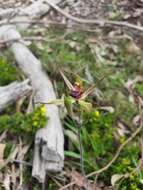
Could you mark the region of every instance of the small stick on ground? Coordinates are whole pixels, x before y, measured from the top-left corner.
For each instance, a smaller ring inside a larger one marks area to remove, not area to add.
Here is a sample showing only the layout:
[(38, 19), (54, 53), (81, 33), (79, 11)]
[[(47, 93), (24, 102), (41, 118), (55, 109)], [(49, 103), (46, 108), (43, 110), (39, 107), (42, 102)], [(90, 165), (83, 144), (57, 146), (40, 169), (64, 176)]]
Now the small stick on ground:
[(109, 26), (113, 25), (115, 26), (126, 27), (141, 31), (142, 33), (143, 31), (143, 27), (141, 26), (135, 25), (127, 22), (121, 21), (103, 20), (105, 19), (84, 19), (76, 17), (73, 16), (63, 10), (57, 5), (50, 1), (46, 0), (45, 3), (46, 3), (58, 12), (67, 18), (77, 23), (84, 24), (95, 24), (100, 26), (101, 27)]

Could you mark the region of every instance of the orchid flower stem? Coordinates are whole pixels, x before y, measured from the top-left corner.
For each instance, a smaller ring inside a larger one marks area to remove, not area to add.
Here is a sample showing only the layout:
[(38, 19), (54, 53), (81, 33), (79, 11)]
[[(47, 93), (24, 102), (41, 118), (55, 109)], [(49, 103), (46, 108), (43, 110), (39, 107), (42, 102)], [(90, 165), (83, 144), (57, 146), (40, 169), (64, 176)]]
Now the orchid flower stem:
[(81, 126), (79, 125), (77, 126), (78, 130), (78, 137), (80, 149), (80, 160), (81, 172), (83, 176), (85, 176), (84, 165), (83, 152), (84, 152), (83, 147), (81, 136)]
[[(83, 144), (81, 136), (82, 123), (81, 123), (77, 121), (71, 116), (72, 119), (74, 124), (77, 128), (77, 135), (79, 143), (79, 147), (80, 157), (80, 166), (82, 175), (85, 176), (84, 164), (84, 160), (83, 155), (84, 151)], [(81, 118), (81, 113), (80, 116)]]
[(81, 170), (83, 177), (85, 175), (84, 166), (83, 152), (84, 150), (83, 151), (83, 146), (81, 136), (81, 131), (79, 127), (78, 128), (78, 136), (80, 148), (80, 158)]

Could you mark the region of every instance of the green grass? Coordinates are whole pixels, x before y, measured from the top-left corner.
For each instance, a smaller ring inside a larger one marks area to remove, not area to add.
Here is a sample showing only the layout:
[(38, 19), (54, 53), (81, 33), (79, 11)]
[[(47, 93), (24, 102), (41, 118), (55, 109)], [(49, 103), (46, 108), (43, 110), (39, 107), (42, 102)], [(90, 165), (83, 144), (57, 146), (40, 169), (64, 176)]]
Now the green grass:
[[(115, 42), (109, 44), (108, 41), (90, 44), (88, 41), (89, 36), (98, 40), (98, 35), (80, 32), (71, 33), (66, 35), (63, 39), (60, 39), (63, 35), (65, 31), (61, 30), (55, 30), (54, 28), (45, 33), (45, 39), (56, 39), (50, 42), (43, 42), (39, 47), (38, 43), (32, 43), (30, 48), (41, 61), (45, 70), (51, 78), (56, 84), (56, 89), (60, 98), (62, 94), (67, 94), (68, 90), (66, 89), (63, 81), (58, 71), (59, 68), (65, 70), (66, 75), (73, 84), (75, 80), (75, 74), (78, 74), (83, 80), (84, 88), (87, 88), (91, 85), (87, 78), (85, 70), (88, 64), (89, 71), (97, 88), (101, 93), (103, 97), (99, 97), (95, 94), (92, 94), (86, 99), (93, 104), (94, 109), (89, 112), (85, 112), (82, 116), (82, 128), (81, 132), (84, 150), (84, 156), (85, 168), (86, 174), (104, 167), (113, 157), (117, 149), (132, 133), (136, 128), (132, 123), (133, 118), (138, 113), (137, 105), (129, 100), (129, 93), (124, 85), (128, 79), (134, 79), (137, 75), (141, 74), (141, 61), (143, 57), (142, 53), (136, 55), (132, 54), (127, 51), (128, 44), (128, 40), (122, 40), (122, 42)], [(133, 170), (138, 162), (141, 154), (139, 141), (140, 135), (124, 148), (121, 154), (115, 163), (106, 171), (99, 176), (99, 179), (104, 181), (105, 183), (110, 184), (111, 176), (115, 174), (123, 174)], [(65, 169), (70, 169), (73, 167), (80, 171), (79, 160), (79, 145), (77, 141), (77, 127), (73, 121), (68, 117), (63, 119), (66, 145), (65, 146), (65, 154), (66, 158), (65, 165)], [(13, 133), (19, 134), (21, 130), (26, 134), (32, 132), (32, 128), (34, 121), (35, 112), (27, 115), (15, 113), (13, 116), (5, 115), (0, 116), (0, 120), (1, 132), (8, 128)], [(7, 60), (2, 58), (0, 61), (0, 72), (2, 69), (2, 74), (0, 74), (0, 85), (6, 85), (13, 81), (18, 79), (17, 71), (14, 66), (10, 65)], [(134, 175), (132, 179), (129, 178), (122, 181), (119, 185), (119, 190), (136, 190), (141, 187), (142, 171), (140, 175)], [(117, 135), (118, 139), (116, 136), (119, 126), (118, 125), (119, 120), (124, 125), (125, 129), (129, 131), (129, 134)], [(143, 95), (143, 87), (142, 83), (137, 83), (135, 87), (136, 92), (142, 97)], [(45, 124), (45, 117), (41, 122), (39, 119), (39, 114), (34, 129), (34, 134), (37, 129)], [(99, 110), (100, 106), (112, 106), (114, 109), (114, 114), (104, 110)], [(53, 189), (53, 185), (51, 182), (49, 188)], [(96, 111), (99, 111), (99, 116), (95, 115)]]
[(9, 63), (7, 59), (3, 57), (0, 57), (0, 86), (8, 85), (10, 83), (16, 80), (18, 80), (19, 76), (19, 75), (18, 73), (15, 65)]
[[(91, 47), (86, 43), (87, 36), (80, 34), (69, 34), (62, 42), (49, 43), (45, 46), (45, 50), (40, 52), (39, 56), (43, 63), (48, 73), (54, 78), (54, 73), (58, 68), (62, 68), (69, 72), (67, 74), (70, 80), (74, 83), (73, 77), (70, 71), (80, 75), (85, 80), (85, 68), (87, 64), (88, 66), (94, 81), (103, 94), (103, 100), (99, 102), (98, 98), (95, 99), (89, 98), (93, 104), (100, 105), (105, 105), (114, 106), (115, 111), (112, 115), (107, 112), (101, 112), (100, 118), (92, 121), (93, 113), (86, 113), (90, 116), (85, 119), (85, 123), (82, 130), (82, 137), (84, 149), (84, 156), (86, 173), (99, 169), (106, 165), (113, 157), (123, 137), (120, 137), (118, 142), (113, 133), (117, 130), (117, 121), (121, 120), (130, 132), (130, 135), (134, 129), (132, 122), (133, 117), (137, 114), (137, 108), (135, 104), (130, 102), (127, 91), (124, 86), (128, 79), (133, 79), (137, 74), (141, 74), (139, 69), (141, 62), (142, 54), (136, 56), (128, 53), (126, 49), (128, 43), (126, 40), (121, 43), (120, 42), (116, 44), (118, 50), (117, 54), (112, 52), (110, 58), (110, 48), (104, 48), (101, 46), (97, 47), (103, 51), (102, 60), (100, 63), (96, 54), (91, 53)], [(136, 167), (134, 163), (139, 161), (139, 152), (140, 152), (138, 139), (137, 139), (125, 147), (119, 158), (108, 171), (103, 173), (99, 178), (106, 182), (108, 184), (110, 184), (111, 176), (117, 173), (124, 173), (129, 172), (127, 168), (134, 168)], [(68, 159), (71, 155), (72, 164), (78, 169), (80, 169), (76, 163), (79, 162), (79, 148), (77, 148), (77, 142), (74, 143), (70, 136), (68, 136), (70, 146), (67, 148), (66, 153)], [(134, 187), (139, 188), (141, 184), (137, 175), (134, 179), (127, 179), (120, 185), (120, 189), (123, 190), (126, 186), (132, 190)], [(60, 94), (65, 93), (65, 89), (62, 87), (61, 82), (57, 82), (58, 90)], [(80, 47), (78, 51), (76, 49), (70, 47), (69, 43), (75, 39), (75, 43)], [(137, 84), (136, 87), (137, 91), (142, 95), (142, 84)], [(74, 134), (75, 125), (70, 122), (70, 129)], [(48, 48), (52, 49), (50, 53), (45, 52)], [(127, 167), (125, 160), (130, 163)], [(124, 140), (129, 136), (124, 135)], [(99, 80), (105, 76), (105, 80)], [(130, 183), (135, 185), (130, 185)], [(55, 79), (56, 81), (56, 74)]]

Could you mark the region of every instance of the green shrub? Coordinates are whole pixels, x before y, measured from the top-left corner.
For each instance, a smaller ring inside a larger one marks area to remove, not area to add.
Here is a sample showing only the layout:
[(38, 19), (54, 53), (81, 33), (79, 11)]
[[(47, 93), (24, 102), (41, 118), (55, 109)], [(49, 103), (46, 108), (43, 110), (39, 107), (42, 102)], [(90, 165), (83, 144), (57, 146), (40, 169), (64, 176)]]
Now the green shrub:
[(9, 64), (7, 60), (5, 59), (6, 58), (0, 57), (0, 86), (3, 86), (9, 84), (9, 83), (14, 81), (18, 79), (18, 74), (16, 68), (15, 69), (14, 65)]
[(16, 113), (12, 115), (4, 115), (0, 116), (0, 132), (2, 132), (7, 129), (14, 134), (21, 135), (23, 136), (29, 134), (33, 134), (40, 128), (44, 127), (47, 121), (47, 117), (45, 115), (45, 110), (44, 106), (39, 106), (41, 107), (38, 107), (32, 112), (25, 115), (26, 114), (20, 113)]

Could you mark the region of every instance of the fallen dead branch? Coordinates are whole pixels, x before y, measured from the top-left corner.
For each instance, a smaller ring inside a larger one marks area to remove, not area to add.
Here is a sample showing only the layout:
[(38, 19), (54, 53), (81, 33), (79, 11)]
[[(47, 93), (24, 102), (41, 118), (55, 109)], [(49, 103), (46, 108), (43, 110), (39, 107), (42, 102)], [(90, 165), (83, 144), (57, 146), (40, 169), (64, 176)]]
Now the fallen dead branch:
[(61, 41), (62, 39), (62, 38), (48, 39), (46, 39), (40, 36), (34, 36), (30, 37), (22, 37), (22, 39), (20, 38), (14, 38), (10, 40), (0, 40), (0, 44), (5, 44), (14, 42), (18, 42), (25, 43), (25, 41), (38, 41), (42, 42), (40, 41), (45, 42), (49, 42), (58, 41), (56, 40)]
[(113, 25), (116, 26), (125, 27), (141, 31), (142, 33), (143, 31), (143, 27), (141, 26), (135, 25), (127, 22), (121, 21), (115, 21), (100, 19), (101, 20), (84, 19), (75, 17), (71, 15), (63, 10), (58, 6), (52, 2), (50, 1), (48, 1), (46, 0), (45, 3), (52, 7), (54, 9), (61, 14), (67, 18), (75, 22), (82, 24), (95, 24), (100, 26), (101, 27), (109, 26)]
[(1, 111), (11, 104), (12, 103), (16, 101), (22, 97), (25, 96), (29, 95), (29, 94), (32, 90), (32, 88), (29, 84), (28, 86), (29, 80), (26, 80), (22, 82), (14, 82), (6, 86), (2, 87), (0, 87), (0, 111)]
[[(64, 141), (63, 132), (57, 105), (45, 105), (46, 115), (49, 119), (45, 127), (37, 131), (35, 139), (35, 148), (34, 152), (33, 165), (32, 176), (38, 179), (40, 183), (44, 183), (45, 177), (47, 171), (57, 172), (62, 170), (64, 158), (64, 151), (63, 147)], [(7, 41), (6, 45), (11, 48), (12, 52), (13, 52), (17, 62), (19, 66), (23, 72), (30, 80), (33, 89), (35, 93), (34, 99), (37, 101), (47, 101), (47, 98), (49, 101), (57, 99), (51, 82), (46, 74), (43, 70), (40, 62), (32, 53), (22, 42), (22, 39), (20, 34), (14, 24), (5, 25), (1, 23), (0, 32), (0, 41)], [(31, 5), (18, 14), (24, 14), (24, 16), (19, 18), (17, 15), (13, 18), (9, 20), (16, 22), (20, 20), (18, 27), (22, 30), (27, 28), (30, 24), (22, 24), (22, 20), (26, 20), (30, 19), (38, 18), (44, 14), (49, 10), (49, 5), (44, 4), (43, 1), (40, 0)], [(59, 3), (59, 0), (55, 0), (54, 3)], [(12, 39), (16, 39), (16, 41), (11, 41)]]
[[(46, 29), (46, 27), (55, 26), (64, 27), (66, 29), (74, 29), (76, 31), (94, 32), (98, 31), (95, 29), (93, 29), (93, 25), (91, 30), (89, 25), (87, 29), (87, 24), (89, 24), (91, 23), (86, 23), (78, 22), (74, 21), (79, 24), (76, 24), (68, 27), (66, 23), (50, 21), (31, 20), (23, 19), (25, 20), (19, 21), (21, 20), (11, 21), (0, 21), (0, 26), (2, 26), (12, 24), (17, 25), (21, 24), (34, 25), (43, 25)], [(100, 21), (92, 20), (95, 22), (92, 24), (97, 25), (100, 27), (112, 26), (112, 25), (120, 27), (125, 27), (137, 30), (141, 32), (143, 31), (143, 27), (141, 26), (140, 26), (126, 22), (122, 21), (118, 21), (102, 20), (98, 20)], [(120, 36), (116, 38), (122, 39), (123, 38), (132, 39), (126, 36)], [(81, 24), (86, 24), (86, 27), (85, 28), (81, 27)], [(89, 20), (85, 20), (83, 21), (87, 21)], [(111, 38), (113, 37), (108, 37)], [(66, 14), (68, 14), (67, 12)], [(76, 18), (75, 16), (74, 18)]]
[[(49, 171), (56, 171), (56, 172), (61, 170), (63, 166), (64, 153), (63, 152), (63, 133), (57, 106), (55, 105), (45, 105), (46, 114), (49, 119), (46, 127), (39, 130), (36, 135), (35, 142), (35, 146), (32, 175), (37, 178), (40, 182), (44, 181), (47, 169)], [(35, 98), (36, 102), (41, 101), (43, 102), (47, 100), (51, 101), (56, 99), (56, 97), (53, 89), (52, 84), (49, 79), (45, 73), (42, 69), (40, 61), (36, 58), (24, 44), (19, 42), (8, 43), (10, 46), (14, 54), (18, 64), (21, 69), (30, 80), (35, 93), (34, 100)], [(14, 26), (4, 26), (0, 28), (0, 37), (5, 40), (15, 39), (17, 38), (21, 39), (20, 35)]]

